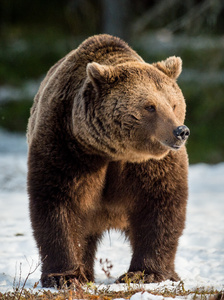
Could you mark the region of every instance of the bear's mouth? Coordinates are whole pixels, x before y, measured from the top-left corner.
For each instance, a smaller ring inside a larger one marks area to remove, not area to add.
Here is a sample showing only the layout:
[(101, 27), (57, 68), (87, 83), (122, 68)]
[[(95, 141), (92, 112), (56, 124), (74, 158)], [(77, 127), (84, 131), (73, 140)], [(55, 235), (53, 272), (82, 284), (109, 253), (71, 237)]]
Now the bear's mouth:
[(179, 150), (185, 143), (186, 142), (179, 143), (181, 144), (174, 144), (164, 143), (162, 142), (161, 144), (166, 147), (170, 148), (172, 150)]
[(170, 147), (175, 150), (179, 150), (181, 148), (183, 144), (181, 145), (174, 145)]

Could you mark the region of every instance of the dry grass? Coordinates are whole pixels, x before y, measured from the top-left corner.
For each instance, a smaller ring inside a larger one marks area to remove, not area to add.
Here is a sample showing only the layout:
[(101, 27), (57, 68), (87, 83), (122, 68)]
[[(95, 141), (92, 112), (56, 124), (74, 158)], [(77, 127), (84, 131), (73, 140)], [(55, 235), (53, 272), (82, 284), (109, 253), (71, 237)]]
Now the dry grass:
[(19, 287), (14, 288), (13, 292), (8, 292), (4, 294), (0, 293), (0, 299), (10, 300), (13, 299), (17, 300), (30, 299), (37, 299), (46, 300), (50, 299), (55, 300), (69, 299), (67, 300), (79, 299), (102, 300), (106, 300), (119, 298), (130, 299), (130, 297), (136, 293), (142, 293), (147, 292), (154, 295), (159, 295), (165, 297), (163, 298), (170, 297), (175, 298), (180, 295), (184, 299), (193, 299), (224, 300), (224, 291), (219, 291), (212, 289), (198, 288), (194, 290), (186, 290), (184, 287), (184, 283), (181, 281), (175, 288), (171, 289), (166, 288), (162, 290), (161, 288), (151, 290), (148, 286), (140, 283), (136, 284), (125, 283), (122, 291), (114, 291), (110, 289), (110, 286), (102, 288), (100, 285), (96, 285), (93, 283), (89, 283), (85, 285), (82, 285), (78, 282), (74, 283), (73, 287), (68, 289), (59, 290), (54, 292), (45, 289), (41, 289), (36, 291), (37, 282), (32, 289), (26, 289), (24, 283), (21, 288)]
[[(189, 299), (224, 300), (224, 290), (220, 291), (212, 289), (203, 288), (198, 288), (194, 290), (186, 290), (184, 286), (184, 282), (180, 280), (179, 284), (170, 288), (161, 288), (161, 287), (150, 289), (149, 285), (145, 285), (143, 282), (137, 283), (131, 283), (127, 278), (121, 291), (112, 291), (110, 285), (106, 286), (97, 285), (91, 282), (82, 286), (78, 281), (73, 282), (72, 287), (53, 292), (46, 289), (41, 289), (37, 290), (38, 282), (34, 284), (33, 288), (29, 289), (26, 288), (26, 284), (28, 279), (37, 269), (41, 265), (40, 261), (36, 266), (31, 265), (28, 273), (23, 283), (21, 279), (21, 264), (20, 266), (18, 282), (15, 275), (12, 292), (0, 293), (0, 299), (11, 300), (37, 299), (46, 300), (50, 299), (55, 300), (60, 300), (65, 299), (70, 300), (77, 299), (106, 300), (119, 298), (130, 299), (133, 294), (147, 292), (154, 295), (158, 295), (164, 297), (173, 297), (171, 298), (181, 297), (184, 299), (188, 298)], [(109, 279), (111, 276), (110, 272), (113, 266), (111, 262), (108, 259), (104, 260), (100, 259), (101, 268)], [(138, 278), (135, 279), (139, 282)]]

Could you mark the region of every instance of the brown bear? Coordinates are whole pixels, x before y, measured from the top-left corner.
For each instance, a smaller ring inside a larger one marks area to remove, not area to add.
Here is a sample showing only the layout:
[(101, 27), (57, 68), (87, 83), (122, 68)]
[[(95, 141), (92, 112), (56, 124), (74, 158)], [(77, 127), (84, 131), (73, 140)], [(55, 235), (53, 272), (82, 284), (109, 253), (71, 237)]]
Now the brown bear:
[(163, 61), (151, 64), (147, 63), (121, 39), (108, 35), (98, 35), (89, 38), (76, 49), (60, 60), (50, 69), (42, 83), (34, 101), (28, 126), (28, 192), (30, 200), (30, 213), (33, 231), (42, 261), (42, 275), (41, 280), (44, 287), (56, 286), (60, 287), (65, 283), (77, 280), (81, 283), (94, 280), (94, 261), (98, 243), (105, 231), (112, 228), (122, 231), (130, 241), (133, 253), (128, 272), (120, 277), (116, 282), (123, 282), (126, 277), (131, 281), (143, 279), (145, 283), (158, 282), (169, 279), (175, 281), (180, 280), (174, 269), (174, 261), (179, 238), (184, 228), (188, 187), (188, 159), (184, 145), (189, 135), (189, 130), (184, 124), (186, 106), (183, 95), (176, 82), (182, 68), (182, 60), (177, 57), (171, 57)]

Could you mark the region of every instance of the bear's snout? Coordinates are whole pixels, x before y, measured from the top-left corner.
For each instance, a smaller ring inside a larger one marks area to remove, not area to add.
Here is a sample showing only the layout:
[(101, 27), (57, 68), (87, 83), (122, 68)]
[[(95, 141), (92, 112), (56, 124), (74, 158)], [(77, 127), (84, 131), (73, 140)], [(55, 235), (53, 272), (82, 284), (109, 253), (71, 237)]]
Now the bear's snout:
[(173, 133), (176, 138), (181, 141), (186, 141), (188, 138), (190, 134), (190, 131), (188, 127), (184, 125), (180, 126), (178, 126), (174, 131), (173, 129)]

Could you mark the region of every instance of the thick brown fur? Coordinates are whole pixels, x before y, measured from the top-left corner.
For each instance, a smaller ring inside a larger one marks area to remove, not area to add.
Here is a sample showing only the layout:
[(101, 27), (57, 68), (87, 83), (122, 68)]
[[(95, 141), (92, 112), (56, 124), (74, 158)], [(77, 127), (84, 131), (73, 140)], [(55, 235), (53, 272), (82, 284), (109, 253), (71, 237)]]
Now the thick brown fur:
[[(144, 282), (157, 282), (168, 279), (179, 280), (174, 268), (174, 260), (179, 238), (184, 228), (188, 186), (187, 180), (188, 162), (184, 141), (176, 138), (173, 132), (178, 126), (183, 125), (185, 116), (185, 101), (176, 81), (181, 71), (181, 59), (175, 57), (153, 64), (148, 64), (122, 40), (108, 35), (98, 35), (88, 39), (53, 66), (42, 83), (33, 103), (27, 131), (29, 148), (28, 161), (28, 190), (30, 201), (30, 214), (34, 235), (42, 260), (42, 286), (62, 286), (63, 282), (75, 278), (81, 282), (94, 281), (94, 260), (98, 242), (104, 231), (113, 228), (123, 231), (130, 241), (133, 252), (131, 263), (127, 275), (131, 279), (140, 272), (144, 272)], [(122, 282), (124, 275), (117, 280)]]

